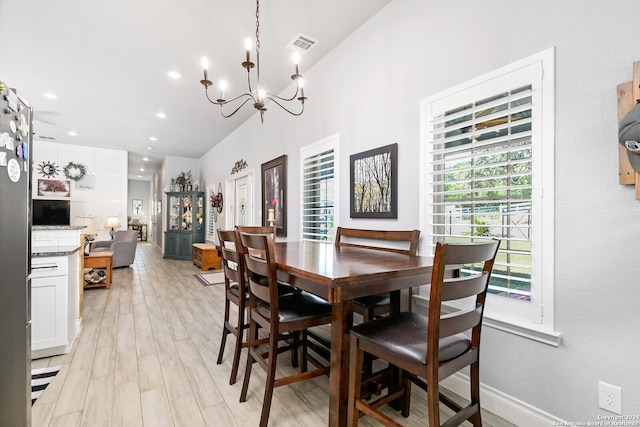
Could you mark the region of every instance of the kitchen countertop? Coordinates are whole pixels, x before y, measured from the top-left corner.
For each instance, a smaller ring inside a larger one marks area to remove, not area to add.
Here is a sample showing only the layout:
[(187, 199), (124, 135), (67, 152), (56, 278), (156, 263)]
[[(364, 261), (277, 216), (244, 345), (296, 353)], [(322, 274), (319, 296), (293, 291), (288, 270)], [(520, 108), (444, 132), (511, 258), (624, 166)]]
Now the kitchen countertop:
[(75, 253), (81, 249), (81, 246), (77, 245), (71, 245), (69, 246), (52, 246), (32, 247), (31, 252), (31, 256), (35, 258), (40, 257), (67, 256)]
[(78, 230), (83, 229), (87, 226), (83, 225), (76, 226), (70, 225), (32, 225), (32, 230)]

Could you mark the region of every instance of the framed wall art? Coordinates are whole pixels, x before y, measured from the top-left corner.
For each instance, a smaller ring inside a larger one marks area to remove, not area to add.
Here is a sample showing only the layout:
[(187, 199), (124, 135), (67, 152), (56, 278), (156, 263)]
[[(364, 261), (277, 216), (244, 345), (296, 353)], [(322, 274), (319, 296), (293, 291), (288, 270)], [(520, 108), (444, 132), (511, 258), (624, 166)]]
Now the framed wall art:
[(350, 156), (350, 218), (397, 218), (397, 143), (359, 153)]
[(277, 229), (276, 232), (277, 236), (285, 237), (287, 232), (286, 207), (287, 162), (286, 164), (287, 156), (283, 155), (261, 165), (262, 183), (262, 223), (264, 226), (275, 225)]
[(70, 197), (70, 180), (43, 179), (38, 179), (37, 194), (39, 196), (47, 197), (68, 198)]

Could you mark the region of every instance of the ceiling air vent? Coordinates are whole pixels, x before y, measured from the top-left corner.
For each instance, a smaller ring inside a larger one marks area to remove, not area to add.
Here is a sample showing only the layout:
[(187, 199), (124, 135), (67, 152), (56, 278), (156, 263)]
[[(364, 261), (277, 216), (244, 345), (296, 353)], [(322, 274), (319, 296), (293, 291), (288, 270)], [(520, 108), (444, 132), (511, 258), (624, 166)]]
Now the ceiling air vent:
[(315, 46), (318, 42), (318, 41), (300, 33), (289, 43), (290, 44), (286, 47), (297, 50), (301, 53), (305, 54)]
[(38, 135), (38, 138), (42, 140), (46, 140), (53, 141), (57, 140), (57, 138), (52, 136)]

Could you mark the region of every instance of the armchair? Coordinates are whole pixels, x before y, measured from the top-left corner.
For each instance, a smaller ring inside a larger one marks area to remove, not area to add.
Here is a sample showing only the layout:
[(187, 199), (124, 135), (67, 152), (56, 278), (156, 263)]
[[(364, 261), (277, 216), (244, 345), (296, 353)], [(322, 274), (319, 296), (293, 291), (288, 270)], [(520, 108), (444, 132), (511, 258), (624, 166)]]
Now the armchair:
[(93, 243), (91, 247), (91, 252), (101, 252), (110, 251), (114, 253), (112, 261), (112, 268), (122, 267), (131, 265), (134, 261), (137, 242), (138, 232), (134, 230), (129, 230), (125, 231), (119, 231), (115, 232), (114, 240), (104, 241), (98, 241)]

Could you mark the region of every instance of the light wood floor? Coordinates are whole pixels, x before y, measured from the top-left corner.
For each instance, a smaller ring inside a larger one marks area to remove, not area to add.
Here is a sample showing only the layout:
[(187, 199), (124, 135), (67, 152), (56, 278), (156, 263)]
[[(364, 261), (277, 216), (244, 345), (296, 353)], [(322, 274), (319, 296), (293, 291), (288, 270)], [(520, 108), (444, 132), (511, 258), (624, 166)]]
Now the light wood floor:
[[(216, 365), (223, 311), (223, 286), (203, 286), (193, 275), (200, 272), (190, 261), (163, 260), (160, 251), (150, 243), (138, 244), (135, 264), (128, 268), (114, 269), (111, 289), (89, 289), (84, 292), (83, 330), (69, 354), (33, 361), (32, 368), (63, 365), (62, 370), (33, 406), (32, 423), (33, 427), (50, 426), (70, 427), (77, 426), (180, 426), (256, 426), (259, 422), (265, 376), (263, 370), (255, 364), (246, 403), (239, 403), (244, 363), (242, 359), (238, 383), (233, 386), (228, 385), (233, 337), (229, 337), (223, 365)], [(328, 378), (322, 377), (312, 380), (275, 389), (270, 419), (270, 426), (327, 426), (328, 402)], [(426, 425), (424, 393), (414, 386), (410, 418), (405, 419), (391, 411), (387, 412), (403, 424), (412, 426)], [(483, 410), (484, 425), (500, 427), (513, 425)], [(281, 363), (283, 372), (291, 367), (286, 354)], [(373, 421), (362, 419), (360, 425), (369, 426), (376, 425)]]

